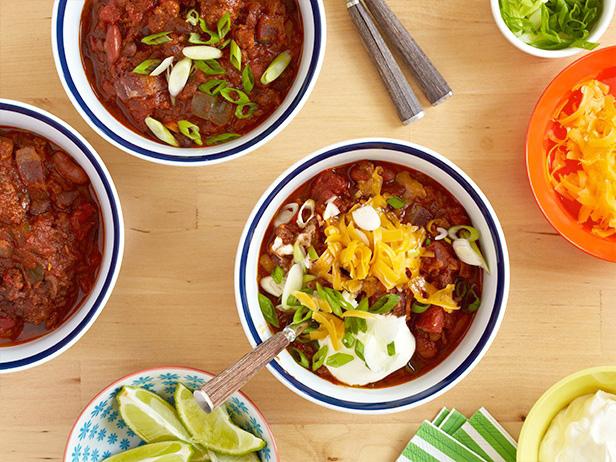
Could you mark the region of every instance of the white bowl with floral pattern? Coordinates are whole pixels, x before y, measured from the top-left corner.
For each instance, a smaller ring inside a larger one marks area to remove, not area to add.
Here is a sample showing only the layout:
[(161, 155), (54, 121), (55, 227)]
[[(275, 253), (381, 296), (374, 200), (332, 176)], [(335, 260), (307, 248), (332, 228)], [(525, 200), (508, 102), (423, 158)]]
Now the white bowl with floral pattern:
[[(154, 392), (173, 403), (173, 393), (177, 383), (182, 383), (190, 389), (196, 389), (212, 378), (211, 374), (200, 370), (183, 367), (165, 367), (145, 370), (128, 375), (112, 383), (95, 396), (84, 409), (76, 421), (69, 435), (64, 456), (64, 462), (100, 462), (113, 455), (145, 443), (132, 431), (121, 418), (115, 396), (124, 385), (139, 386)], [(252, 401), (239, 391), (231, 397), (227, 403), (227, 408), (233, 421), (241, 427), (266, 441), (266, 446), (259, 452), (260, 462), (276, 462), (280, 461), (272, 432), (264, 417)]]

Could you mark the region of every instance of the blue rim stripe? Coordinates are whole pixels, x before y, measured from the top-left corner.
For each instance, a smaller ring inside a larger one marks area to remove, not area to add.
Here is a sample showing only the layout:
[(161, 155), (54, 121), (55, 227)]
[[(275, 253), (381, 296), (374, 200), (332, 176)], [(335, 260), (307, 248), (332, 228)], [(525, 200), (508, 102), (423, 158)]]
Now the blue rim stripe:
[(120, 240), (120, 231), (121, 223), (112, 188), (107, 180), (106, 175), (91, 150), (76, 136), (68, 129), (61, 124), (42, 114), (27, 108), (0, 102), (0, 109), (25, 115), (43, 122), (60, 132), (78, 147), (87, 158), (95, 169), (103, 185), (111, 207), (113, 227), (113, 242), (110, 267), (98, 296), (84, 318), (75, 328), (56, 344), (43, 351), (28, 357), (15, 361), (0, 363), (0, 370), (9, 370), (34, 364), (57, 352), (68, 344), (81, 333), (96, 313), (103, 309), (102, 302), (108, 292), (118, 265)]
[(294, 388), (316, 400), (336, 407), (362, 411), (377, 411), (394, 409), (410, 405), (428, 398), (446, 388), (458, 379), (482, 353), (498, 323), (499, 318), (504, 307), (501, 306), (504, 299), (506, 279), (504, 250), (498, 235), (498, 228), (482, 199), (466, 179), (444, 162), (425, 152), (407, 145), (380, 141), (378, 142), (365, 142), (342, 146), (328, 151), (308, 160), (287, 175), (284, 179), (280, 180), (275, 188), (266, 198), (250, 224), (244, 240), (240, 260), (239, 289), (243, 314), (253, 339), (258, 344), (263, 342), (257, 331), (250, 314), (246, 289), (248, 252), (255, 233), (256, 227), (268, 206), (287, 183), (300, 173), (325, 159), (352, 151), (375, 149), (382, 149), (394, 151), (417, 157), (434, 165), (448, 174), (465, 189), (477, 205), (486, 221), (496, 248), (497, 270), (498, 275), (495, 300), (487, 326), (477, 345), (458, 368), (440, 382), (428, 389), (415, 395), (396, 400), (376, 403), (365, 403), (342, 400), (330, 397), (315, 390), (302, 383), (284, 370), (278, 362), (274, 361), (269, 364), (284, 380)]
[(80, 108), (87, 116), (92, 124), (109, 138), (129, 152), (134, 152), (140, 155), (166, 161), (181, 163), (207, 162), (237, 155), (270, 136), (281, 124), (288, 119), (304, 98), (315, 75), (322, 47), (321, 13), (317, 0), (309, 0), (313, 14), (315, 35), (313, 51), (307, 75), (300, 88), (298, 93), (285, 112), (262, 133), (239, 146), (219, 153), (199, 156), (180, 156), (165, 154), (140, 147), (122, 138), (103, 123), (88, 106), (81, 96), (74, 82), (67, 63), (64, 39), (64, 27), (66, 6), (69, 0), (56, 0), (58, 4), (56, 26), (56, 38), (58, 49), (58, 56), (64, 80), (67, 86)]

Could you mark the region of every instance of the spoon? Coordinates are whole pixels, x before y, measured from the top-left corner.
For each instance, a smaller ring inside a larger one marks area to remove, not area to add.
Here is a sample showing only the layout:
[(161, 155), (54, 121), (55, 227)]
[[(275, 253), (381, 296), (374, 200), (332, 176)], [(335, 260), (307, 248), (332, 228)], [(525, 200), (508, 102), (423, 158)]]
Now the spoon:
[(245, 385), (259, 370), (270, 362), (293, 342), (308, 326), (309, 322), (289, 325), (259, 345), (255, 349), (244, 356), (234, 364), (204, 384), (199, 390), (195, 390), (193, 394), (197, 402), (205, 412), (209, 413), (226, 402), (229, 397)]

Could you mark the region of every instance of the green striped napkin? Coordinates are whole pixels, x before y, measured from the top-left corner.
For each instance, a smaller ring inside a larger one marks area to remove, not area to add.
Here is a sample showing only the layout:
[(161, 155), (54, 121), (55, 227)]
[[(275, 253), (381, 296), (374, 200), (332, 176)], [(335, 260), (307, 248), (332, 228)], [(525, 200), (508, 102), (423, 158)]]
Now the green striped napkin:
[(418, 430), (396, 462), (516, 462), (516, 443), (503, 427), (493, 418), (485, 408), (481, 408), (469, 419), (455, 409), (443, 408), (432, 421), (424, 421)]

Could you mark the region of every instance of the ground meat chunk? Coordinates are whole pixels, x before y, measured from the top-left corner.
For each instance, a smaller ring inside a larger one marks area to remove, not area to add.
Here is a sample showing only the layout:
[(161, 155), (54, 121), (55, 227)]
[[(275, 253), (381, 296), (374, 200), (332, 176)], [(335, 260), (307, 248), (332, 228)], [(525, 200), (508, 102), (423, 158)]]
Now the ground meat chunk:
[(0, 137), (0, 160), (5, 160), (11, 158), (13, 152), (14, 146), (14, 141), (9, 138), (4, 137)]
[(440, 241), (433, 241), (426, 249), (434, 253), (434, 257), (425, 257), (423, 260), (422, 272), (428, 275), (431, 282), (439, 288), (443, 288), (450, 284), (454, 283), (460, 269), (460, 262), (456, 257), (453, 249), (450, 245)]
[(311, 195), (318, 204), (323, 205), (327, 200), (336, 195), (340, 195), (347, 192), (348, 188), (348, 181), (342, 176), (333, 172), (332, 170), (327, 170), (318, 176), (313, 182)]

